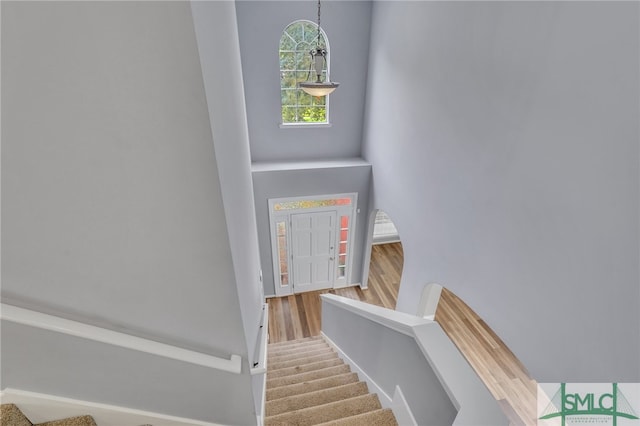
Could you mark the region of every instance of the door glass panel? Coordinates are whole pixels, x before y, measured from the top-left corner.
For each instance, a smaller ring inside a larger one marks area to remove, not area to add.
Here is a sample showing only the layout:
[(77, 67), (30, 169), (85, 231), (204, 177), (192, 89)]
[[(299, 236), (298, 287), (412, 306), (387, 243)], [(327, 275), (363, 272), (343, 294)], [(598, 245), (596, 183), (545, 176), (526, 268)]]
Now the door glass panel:
[(348, 229), (349, 216), (341, 216), (341, 229)]
[(340, 239), (338, 249), (338, 277), (342, 278), (346, 277), (346, 270), (348, 251), (349, 225), (349, 221), (350, 217), (346, 215), (340, 217)]
[(278, 259), (280, 278), (280, 285), (285, 287), (289, 285), (288, 257), (287, 240), (287, 234), (286, 221), (280, 221), (276, 223), (277, 237)]
[(347, 242), (345, 241), (341, 241), (340, 243), (339, 250), (339, 254), (345, 254), (346, 256), (347, 250)]
[(346, 266), (339, 266), (338, 269), (338, 277), (340, 278), (344, 278), (346, 275)]

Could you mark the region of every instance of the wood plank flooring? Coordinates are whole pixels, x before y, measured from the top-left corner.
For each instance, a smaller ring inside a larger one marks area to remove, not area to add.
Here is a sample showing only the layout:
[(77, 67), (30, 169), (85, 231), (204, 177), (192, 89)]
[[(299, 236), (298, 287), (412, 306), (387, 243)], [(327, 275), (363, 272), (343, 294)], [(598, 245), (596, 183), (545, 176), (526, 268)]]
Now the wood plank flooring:
[[(485, 384), (502, 408), (512, 425), (536, 425), (536, 382), (531, 378), (526, 369), (501, 340), (465, 303), (448, 290), (444, 289), (437, 309), (435, 318)], [(368, 289), (363, 290), (358, 287), (311, 292), (284, 297), (268, 299), (270, 320), (269, 325), (270, 342), (273, 343), (303, 338), (320, 334), (321, 324), (320, 293), (330, 293), (393, 309), (396, 305), (403, 262), (403, 253), (401, 243), (374, 245), (372, 251)]]
[(435, 319), (458, 348), (498, 402), (509, 419), (512, 425), (536, 425), (536, 401), (537, 383), (532, 379), (524, 366), (485, 322), (459, 298), (447, 289), (443, 289), (440, 301), (436, 312)]
[(370, 276), (368, 289), (362, 290), (359, 286), (336, 289), (309, 292), (283, 297), (266, 299), (269, 305), (269, 333), (270, 343), (275, 343), (303, 338), (320, 334), (321, 326), (321, 309), (320, 294), (328, 293), (363, 301), (395, 310), (403, 261), (402, 247), (400, 243), (373, 246)]

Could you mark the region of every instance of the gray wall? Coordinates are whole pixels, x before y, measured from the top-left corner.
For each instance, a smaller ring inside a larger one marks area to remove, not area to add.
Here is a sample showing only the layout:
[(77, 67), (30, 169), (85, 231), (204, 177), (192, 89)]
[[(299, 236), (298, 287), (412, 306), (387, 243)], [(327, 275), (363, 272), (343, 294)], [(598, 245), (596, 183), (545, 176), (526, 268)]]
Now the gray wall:
[(326, 167), (315, 169), (302, 169), (253, 172), (253, 182), (255, 194), (259, 242), (264, 284), (264, 295), (275, 295), (272, 258), (268, 200), (274, 198), (354, 192), (358, 194), (358, 203), (357, 207), (362, 212), (357, 215), (353, 249), (352, 283), (360, 283), (362, 276), (363, 255), (367, 221), (365, 213), (369, 202), (369, 188), (371, 176), (371, 166), (361, 161), (361, 165), (345, 167), (341, 166), (332, 166), (328, 162)]
[(454, 291), (485, 319), (540, 381), (631, 382), (640, 381), (639, 190), (638, 143), (639, 3), (627, 2), (375, 2), (373, 11), (369, 91), (364, 156), (373, 164), (374, 206), (389, 213), (401, 234), (406, 256), (397, 309), (414, 313), (423, 284), (436, 281)]
[(287, 25), (298, 19), (317, 20), (316, 3), (307, 1), (238, 1), (236, 4), (251, 147), (251, 154), (253, 162), (262, 161), (360, 157), (369, 42), (371, 1), (330, 1), (322, 3), (322, 28), (329, 38), (331, 63), (331, 79), (340, 82), (341, 86), (330, 97), (330, 128), (281, 129), (280, 86), (278, 47), (282, 32)]
[(425, 356), (413, 338), (334, 305), (323, 301), (322, 306), (322, 331), (390, 397), (394, 395), (396, 384), (400, 387), (418, 425), (427, 426), (451, 425), (456, 415), (457, 411)]
[[(263, 300), (262, 283), (260, 279), (260, 256), (258, 247), (256, 218), (255, 213), (246, 114), (234, 3), (226, 2), (192, 2), (192, 8), (213, 137), (220, 181), (225, 183), (221, 188), (238, 292), (249, 356), (252, 360), (257, 350), (256, 346), (259, 336)], [(224, 58), (225, 66), (220, 66), (220, 58)]]
[[(220, 356), (237, 353), (246, 361), (257, 335), (260, 295), (255, 231), (251, 236), (251, 208), (226, 222), (236, 208), (252, 204), (246, 137), (242, 140), (242, 104), (225, 101), (226, 116), (209, 118), (190, 5), (184, 2), (2, 2), (2, 266), (2, 301)], [(53, 381), (54, 371), (32, 370), (31, 355), (21, 352), (16, 340), (6, 340), (3, 332), (3, 351), (19, 351), (3, 358), (2, 369), (25, 373), (22, 379), (4, 373), (2, 387), (26, 384), (34, 391), (66, 392), (72, 386), (73, 374)], [(255, 417), (250, 381), (245, 364), (245, 375), (236, 375), (223, 415), (245, 424)], [(236, 200), (221, 191), (224, 180), (238, 177), (226, 167), (217, 168), (217, 161), (240, 167), (245, 174)], [(218, 46), (235, 37), (234, 26), (218, 26), (213, 34)], [(232, 255), (254, 243), (253, 249), (236, 266), (247, 267), (246, 274), (238, 274), (238, 288)], [(107, 378), (94, 384), (102, 395), (122, 391)], [(193, 413), (209, 410), (212, 421), (217, 417), (209, 401), (180, 400), (186, 404), (201, 404)], [(234, 21), (232, 4), (216, 2), (218, 12)], [(160, 405), (168, 395), (157, 388), (148, 388)], [(50, 346), (51, 369), (60, 361), (54, 346)], [(228, 56), (216, 64), (238, 71)], [(241, 82), (227, 82), (229, 92), (237, 92)], [(257, 308), (254, 313), (240, 308), (240, 302)], [(83, 399), (84, 385), (75, 388), (76, 396)], [(245, 143), (245, 148), (228, 148), (232, 143)], [(235, 46), (224, 46), (237, 55), (237, 37)], [(242, 235), (237, 228), (245, 225), (249, 227)], [(210, 106), (209, 112), (221, 111), (219, 106)], [(230, 235), (240, 240), (230, 245)]]
[[(256, 420), (247, 398), (251, 377), (247, 374), (240, 375), (186, 363), (71, 336), (2, 321), (1, 371), (2, 388), (8, 387), (92, 402), (130, 408), (227, 425), (246, 426), (256, 424)], [(243, 360), (243, 370), (248, 371), (247, 361)], [(27, 365), (27, 369), (16, 368), (17, 365)]]

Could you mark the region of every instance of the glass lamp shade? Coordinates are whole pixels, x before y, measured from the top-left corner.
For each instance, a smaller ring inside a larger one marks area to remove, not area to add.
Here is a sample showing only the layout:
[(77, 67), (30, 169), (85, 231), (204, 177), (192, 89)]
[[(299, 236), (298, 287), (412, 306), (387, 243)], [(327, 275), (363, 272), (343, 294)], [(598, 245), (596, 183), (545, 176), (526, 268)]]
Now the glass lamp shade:
[(336, 82), (302, 82), (298, 84), (302, 90), (312, 96), (325, 96), (333, 92), (340, 84)]

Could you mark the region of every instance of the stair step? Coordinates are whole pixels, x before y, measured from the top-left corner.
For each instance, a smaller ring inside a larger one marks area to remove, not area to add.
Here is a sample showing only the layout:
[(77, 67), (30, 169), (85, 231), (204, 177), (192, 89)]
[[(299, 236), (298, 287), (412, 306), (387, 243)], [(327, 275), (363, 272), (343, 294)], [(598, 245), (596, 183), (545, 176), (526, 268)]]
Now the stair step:
[(265, 418), (265, 426), (285, 425), (294, 426), (299, 426), (314, 425), (364, 413), (382, 408), (376, 394), (367, 394), (343, 400), (297, 410)]
[(303, 344), (293, 345), (282, 348), (276, 348), (268, 347), (268, 354), (272, 356), (277, 356), (293, 354), (300, 353), (300, 352), (314, 350), (326, 348), (330, 348), (326, 342), (322, 341), (315, 341)]
[(305, 349), (286, 354), (274, 354), (268, 353), (268, 364), (272, 363), (297, 359), (307, 356), (313, 356), (318, 354), (330, 352), (335, 352), (330, 347), (326, 346), (327, 347), (311, 347), (309, 350)]
[(32, 424), (27, 418), (15, 404), (2, 404), (0, 407), (0, 426), (32, 426)]
[(97, 426), (95, 421), (94, 421), (93, 417), (86, 415), (81, 416), (64, 419), (42, 423), (33, 426)]
[(337, 366), (343, 364), (342, 360), (336, 357), (335, 359), (320, 361), (307, 364), (299, 365), (293, 367), (283, 368), (278, 370), (272, 371), (267, 371), (267, 380), (277, 378), (308, 372), (315, 370), (323, 369), (328, 367)]
[(267, 378), (266, 387), (269, 389), (294, 384), (301, 383), (318, 379), (325, 378), (336, 375), (350, 372), (349, 366), (345, 364), (335, 366), (289, 376), (274, 378), (273, 379)]
[(378, 409), (380, 410), (371, 411), (353, 416), (320, 424), (319, 426), (360, 426), (364, 425), (371, 426), (399, 426), (391, 409)]
[(338, 401), (358, 396), (368, 394), (368, 389), (366, 383), (362, 382), (358, 382), (330, 388), (270, 401), (266, 402), (265, 412), (267, 417), (276, 415), (295, 410), (297, 410)]
[(315, 341), (319, 340), (324, 341), (320, 335), (315, 335), (317, 336), (312, 336), (305, 338), (280, 342), (274, 343), (269, 343), (270, 348), (271, 347), (278, 348), (302, 343), (306, 343), (311, 341)]
[(358, 382), (358, 377), (356, 373), (346, 373), (338, 375), (295, 384), (282, 386), (275, 388), (266, 390), (266, 401), (276, 400), (282, 398), (294, 395), (298, 395), (319, 390)]
[(281, 361), (270, 364), (268, 362), (268, 367), (269, 371), (275, 371), (286, 368), (294, 367), (300, 365), (316, 363), (317, 362), (335, 359), (339, 359), (337, 353), (332, 351), (328, 351), (312, 356), (297, 358), (297, 359)]

